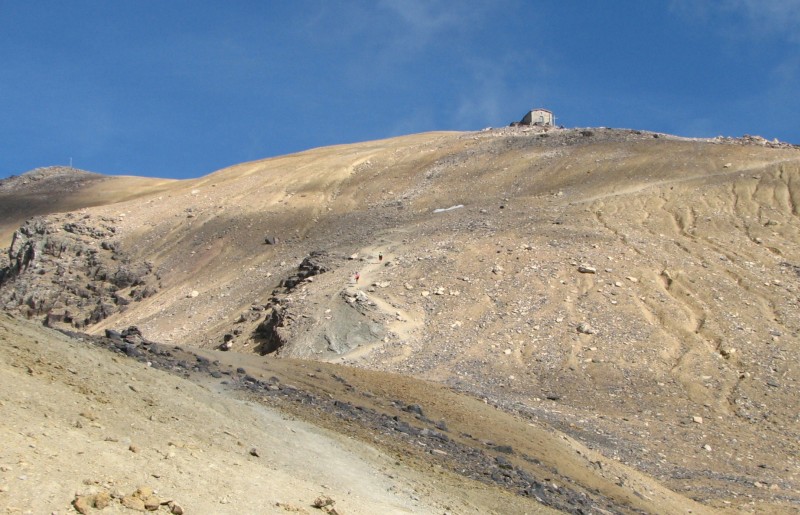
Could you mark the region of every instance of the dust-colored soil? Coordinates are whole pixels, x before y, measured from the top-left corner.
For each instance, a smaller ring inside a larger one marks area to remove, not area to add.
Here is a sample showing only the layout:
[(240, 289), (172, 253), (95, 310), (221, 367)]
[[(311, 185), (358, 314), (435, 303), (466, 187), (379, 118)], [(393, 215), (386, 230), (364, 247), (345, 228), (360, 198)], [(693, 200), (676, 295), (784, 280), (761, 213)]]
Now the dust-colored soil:
[(169, 513), (168, 501), (174, 501), (187, 513), (318, 513), (313, 504), (318, 497), (330, 497), (338, 513), (478, 513), (520, 511), (544, 514), (547, 510), (495, 489), (454, 478), (452, 474), (422, 472), (362, 441), (348, 438), (209, 385), (207, 381), (193, 382), (79, 340), (73, 340), (37, 325), (0, 315), (0, 403), (2, 442), (0, 449), (0, 504), (6, 513), (70, 513), (76, 497), (108, 493), (113, 500), (101, 513), (130, 513), (121, 501), (141, 487), (152, 489), (162, 505), (158, 512)]
[[(262, 402), (383, 449), (412, 468), (457, 475), (512, 496), (505, 507), (537, 498), (519, 486), (562, 482), (565, 494), (551, 499), (553, 507), (585, 495), (594, 510), (662, 512), (693, 510), (793, 513), (800, 502), (798, 362), (800, 358), (800, 151), (754, 138), (699, 140), (614, 129), (552, 130), (509, 128), (470, 133), (434, 133), (321, 149), (232, 167), (193, 181), (176, 181), (131, 200), (43, 218), (13, 245), (0, 298), (6, 311), (97, 335), (135, 325), (152, 341), (210, 352), (223, 345), (230, 350), (215, 357), (220, 363), (277, 376), (282, 383), (301, 384), (314, 402), (288, 402), (246, 387), (249, 402)], [(419, 454), (417, 435), (425, 426), (406, 433), (349, 408), (347, 403), (405, 420), (402, 406), (419, 404), (430, 421), (445, 420), (451, 448)], [(327, 383), (343, 407), (322, 403)], [(471, 462), (454, 457), (480, 449)], [(511, 457), (496, 452), (496, 446), (513, 448)], [(330, 378), (345, 378), (352, 391)], [(476, 473), (485, 456), (486, 475)]]

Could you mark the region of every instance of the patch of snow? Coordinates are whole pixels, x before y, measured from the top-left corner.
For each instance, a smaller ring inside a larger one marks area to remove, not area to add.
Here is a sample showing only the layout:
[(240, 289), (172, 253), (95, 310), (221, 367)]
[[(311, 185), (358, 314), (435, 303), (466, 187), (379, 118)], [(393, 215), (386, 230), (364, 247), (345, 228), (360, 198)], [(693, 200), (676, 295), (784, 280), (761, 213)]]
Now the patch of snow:
[(459, 205), (455, 205), (448, 208), (438, 208), (433, 210), (433, 213), (439, 213), (448, 211), (456, 209), (462, 208), (465, 206), (460, 204)]

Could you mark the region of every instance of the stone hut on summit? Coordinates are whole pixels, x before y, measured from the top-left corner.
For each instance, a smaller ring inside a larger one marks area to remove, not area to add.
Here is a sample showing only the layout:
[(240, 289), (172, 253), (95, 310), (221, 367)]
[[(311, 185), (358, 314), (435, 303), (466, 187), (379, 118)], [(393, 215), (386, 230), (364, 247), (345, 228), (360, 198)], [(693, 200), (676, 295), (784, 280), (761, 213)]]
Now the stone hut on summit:
[(552, 112), (546, 109), (540, 108), (536, 108), (528, 112), (519, 123), (519, 125), (553, 126), (555, 125), (555, 118)]

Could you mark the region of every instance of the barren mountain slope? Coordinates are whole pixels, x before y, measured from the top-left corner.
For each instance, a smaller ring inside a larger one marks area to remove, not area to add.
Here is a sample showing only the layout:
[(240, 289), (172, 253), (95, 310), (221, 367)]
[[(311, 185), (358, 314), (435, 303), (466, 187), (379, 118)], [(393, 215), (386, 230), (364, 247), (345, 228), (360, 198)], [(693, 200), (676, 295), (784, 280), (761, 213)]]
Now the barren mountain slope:
[[(78, 513), (133, 513), (144, 511), (144, 502), (153, 502), (148, 511), (182, 513), (321, 513), (313, 507), (316, 501), (330, 499), (338, 513), (500, 513), (514, 511), (553, 512), (533, 501), (440, 472), (421, 472), (371, 447), (276, 411), (207, 386), (209, 377), (196, 383), (45, 328), (0, 314), (0, 436), (0, 505), (5, 513)], [(135, 494), (153, 492), (152, 496)]]
[(123, 176), (107, 176), (67, 167), (54, 166), (32, 170), (21, 175), (0, 180), (0, 245), (6, 246), (10, 243), (13, 232), (29, 217), (57, 212), (64, 212), (76, 210), (86, 207), (118, 202), (157, 193), (174, 181), (170, 180)]
[[(697, 141), (635, 131), (604, 129), (543, 131), (511, 128), (469, 133), (436, 133), (321, 149), (236, 166), (195, 181), (169, 184), (162, 193), (75, 214), (54, 215), (29, 228), (11, 251), (16, 268), (0, 291), (6, 309), (35, 316), (53, 312), (52, 325), (79, 325), (94, 333), (135, 324), (152, 340), (212, 348), (227, 342), (232, 351), (312, 358), (427, 379), (474, 395), (532, 422), (546, 422), (589, 447), (655, 477), (668, 487), (711, 506), (792, 511), (800, 501), (798, 427), (798, 288), (800, 280), (800, 152), (756, 139)], [(70, 286), (71, 278), (95, 283), (89, 292)]]

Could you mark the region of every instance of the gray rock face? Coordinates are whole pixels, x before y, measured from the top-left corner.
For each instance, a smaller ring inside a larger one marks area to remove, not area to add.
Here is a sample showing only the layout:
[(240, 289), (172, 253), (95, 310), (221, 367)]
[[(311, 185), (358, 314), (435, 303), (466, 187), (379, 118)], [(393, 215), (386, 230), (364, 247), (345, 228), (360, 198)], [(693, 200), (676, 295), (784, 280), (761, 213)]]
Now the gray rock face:
[(73, 214), (34, 218), (28, 221), (14, 233), (12, 243), (7, 252), (7, 262), (0, 272), (0, 307), (30, 318), (41, 318), (47, 326), (82, 328), (100, 321), (114, 313), (124, 310), (130, 304), (154, 294), (158, 289), (158, 279), (153, 272), (151, 264), (146, 262), (132, 262), (114, 239), (116, 229), (112, 219), (93, 219), (86, 216), (80, 218)]
[[(277, 353), (292, 357), (305, 357), (310, 351), (316, 355), (342, 355), (360, 346), (381, 341), (386, 335), (387, 331), (380, 311), (366, 293), (353, 286), (345, 289), (325, 306), (324, 313), (316, 311), (302, 301), (306, 296), (309, 288), (314, 288), (316, 276), (336, 269), (346, 257), (329, 255), (326, 251), (316, 251), (309, 254), (291, 274), (280, 282), (280, 288), (274, 290), (270, 301), (261, 307), (265, 313), (264, 318), (249, 336), (256, 344), (256, 350), (261, 354)], [(250, 319), (247, 315), (238, 319), (243, 323)], [(325, 323), (319, 324), (324, 317)]]
[(309, 278), (326, 272), (330, 269), (330, 265), (328, 264), (329, 256), (325, 251), (314, 251), (302, 261), (298, 268), (297, 273), (283, 280), (281, 285), (289, 291), (305, 280)]
[(289, 341), (291, 333), (291, 326), (295, 318), (289, 309), (291, 302), (286, 298), (297, 287), (312, 277), (326, 272), (331, 268), (330, 257), (325, 251), (314, 251), (305, 258), (298, 267), (297, 272), (282, 280), (280, 284), (282, 290), (273, 291), (273, 297), (267, 305), (263, 306), (266, 312), (265, 318), (256, 328), (252, 336), (258, 342), (257, 351), (263, 355), (277, 352)]
[(257, 349), (262, 355), (275, 352), (282, 348), (288, 340), (283, 329), (287, 324), (287, 317), (280, 305), (276, 305), (270, 309), (264, 320), (257, 327), (254, 336), (260, 343)]

